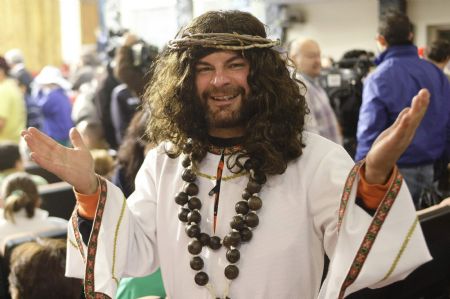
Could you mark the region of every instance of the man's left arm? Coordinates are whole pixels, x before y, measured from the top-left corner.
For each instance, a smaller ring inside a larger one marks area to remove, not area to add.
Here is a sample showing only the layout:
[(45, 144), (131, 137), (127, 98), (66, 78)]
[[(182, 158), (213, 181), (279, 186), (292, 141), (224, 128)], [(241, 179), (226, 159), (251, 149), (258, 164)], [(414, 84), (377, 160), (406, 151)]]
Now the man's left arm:
[[(413, 99), (412, 106), (402, 111), (394, 124), (380, 134), (369, 151), (364, 164), (358, 163), (352, 170), (347, 179), (341, 201), (337, 226), (338, 235), (335, 246), (331, 255), (329, 271), (323, 285), (318, 298), (342, 298), (351, 293), (366, 287), (376, 288), (384, 286), (398, 280), (403, 279), (416, 268), (431, 259), (422, 233), (417, 218), (415, 209), (407, 189), (403, 184), (395, 165), (398, 159), (409, 145), (426, 111), (429, 101), (429, 94), (427, 90), (421, 90)], [(356, 189), (357, 197), (362, 198), (362, 203), (349, 201)], [(355, 207), (354, 202), (372, 215), (372, 218)], [(359, 177), (357, 188), (353, 187), (353, 182)]]
[(413, 98), (411, 106), (402, 110), (394, 124), (382, 132), (375, 141), (366, 158), (366, 164), (365, 179), (370, 184), (385, 184), (389, 177), (397, 161), (410, 144), (415, 134), (416, 130), (424, 116), (430, 100), (430, 93), (425, 89), (421, 89), (417, 95)]

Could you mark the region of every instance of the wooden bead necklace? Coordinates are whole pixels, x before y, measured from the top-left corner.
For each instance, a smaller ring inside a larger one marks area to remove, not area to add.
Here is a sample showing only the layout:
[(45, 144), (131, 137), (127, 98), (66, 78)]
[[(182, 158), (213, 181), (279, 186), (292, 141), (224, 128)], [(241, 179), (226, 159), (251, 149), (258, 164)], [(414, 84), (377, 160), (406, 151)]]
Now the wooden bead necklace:
[(262, 200), (257, 196), (266, 180), (266, 175), (258, 169), (259, 163), (254, 159), (248, 159), (244, 164), (244, 169), (248, 171), (249, 175), (249, 180), (242, 194), (242, 200), (236, 203), (235, 207), (236, 215), (232, 217), (230, 224), (231, 231), (222, 239), (217, 236), (211, 236), (201, 231), (200, 225), (201, 219), (201, 215), (199, 211), (202, 206), (201, 200), (197, 197), (199, 190), (198, 186), (195, 182), (197, 178), (194, 165), (198, 162), (194, 159), (200, 155), (194, 155), (192, 149), (192, 141), (188, 140), (183, 151), (186, 155), (181, 163), (184, 168), (182, 175), (182, 179), (186, 182), (182, 191), (175, 196), (175, 202), (181, 206), (178, 216), (179, 220), (186, 224), (185, 229), (186, 234), (192, 239), (188, 245), (188, 252), (193, 255), (190, 261), (190, 267), (197, 272), (194, 277), (195, 283), (201, 286), (207, 285), (209, 281), (209, 277), (207, 273), (202, 271), (204, 264), (203, 259), (199, 256), (204, 245), (213, 250), (219, 250), (223, 244), (227, 249), (226, 258), (230, 264), (224, 268), (224, 273), (225, 277), (230, 280), (236, 279), (239, 274), (239, 269), (236, 265), (240, 258), (240, 252), (238, 249), (243, 242), (251, 241), (253, 234), (252, 230), (256, 228), (259, 223), (259, 219), (256, 213), (262, 206)]

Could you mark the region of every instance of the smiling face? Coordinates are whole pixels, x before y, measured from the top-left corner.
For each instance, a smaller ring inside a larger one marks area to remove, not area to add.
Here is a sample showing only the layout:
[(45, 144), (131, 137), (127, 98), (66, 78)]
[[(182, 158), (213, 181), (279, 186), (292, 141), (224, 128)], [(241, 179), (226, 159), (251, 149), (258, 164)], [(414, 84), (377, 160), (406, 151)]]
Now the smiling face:
[(225, 138), (243, 136), (245, 125), (241, 114), (242, 108), (250, 92), (250, 88), (247, 81), (250, 68), (248, 61), (238, 53), (233, 51), (218, 51), (201, 58), (197, 63), (195, 67), (195, 77), (197, 94), (205, 110), (209, 128), (208, 129), (210, 135), (212, 136)]

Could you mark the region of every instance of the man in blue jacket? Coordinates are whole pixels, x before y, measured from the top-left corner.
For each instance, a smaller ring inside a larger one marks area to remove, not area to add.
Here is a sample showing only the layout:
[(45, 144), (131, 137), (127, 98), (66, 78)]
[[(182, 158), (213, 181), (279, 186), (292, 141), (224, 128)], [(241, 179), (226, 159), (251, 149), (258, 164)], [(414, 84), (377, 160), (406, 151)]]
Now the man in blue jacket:
[(355, 159), (357, 161), (363, 159), (380, 133), (391, 125), (405, 108), (410, 107), (412, 97), (422, 88), (427, 88), (431, 94), (430, 106), (410, 145), (398, 161), (398, 166), (405, 179), (417, 208), (420, 206), (420, 196), (424, 188), (431, 187), (433, 181), (434, 171), (433, 165), (437, 160), (447, 158), (446, 154), (450, 144), (450, 85), (443, 72), (431, 63), (419, 58), (417, 48), (412, 42), (413, 37), (412, 26), (408, 17), (400, 12), (391, 12), (384, 17), (380, 24), (377, 42), (383, 51), (376, 61), (378, 67), (367, 79), (364, 84), (363, 99), (362, 105), (360, 110), (357, 134), (357, 149)]

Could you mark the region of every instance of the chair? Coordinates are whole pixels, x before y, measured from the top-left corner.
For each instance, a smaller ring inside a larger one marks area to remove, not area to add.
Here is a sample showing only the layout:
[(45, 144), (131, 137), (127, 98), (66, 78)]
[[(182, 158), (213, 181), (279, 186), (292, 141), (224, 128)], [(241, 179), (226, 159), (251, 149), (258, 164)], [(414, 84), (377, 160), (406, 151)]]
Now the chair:
[(27, 164), (25, 167), (25, 172), (30, 173), (28, 174), (38, 175), (46, 179), (49, 184), (59, 182), (61, 182), (61, 179), (54, 174), (40, 167), (39, 165), (33, 163), (31, 164)]
[(58, 182), (47, 185), (39, 186), (38, 190), (42, 201), (41, 208), (49, 212), (49, 216), (57, 217), (62, 218), (68, 220), (72, 213), (76, 203), (76, 199), (73, 190), (72, 186), (65, 182)]
[(39, 238), (67, 239), (67, 229), (54, 229), (52, 230), (44, 231), (36, 233), (22, 233), (9, 237), (4, 246), (3, 252), (0, 256), (0, 299), (10, 299), (9, 288), (8, 276), (10, 271), (10, 259), (13, 249), (19, 245), (26, 242), (35, 241)]

